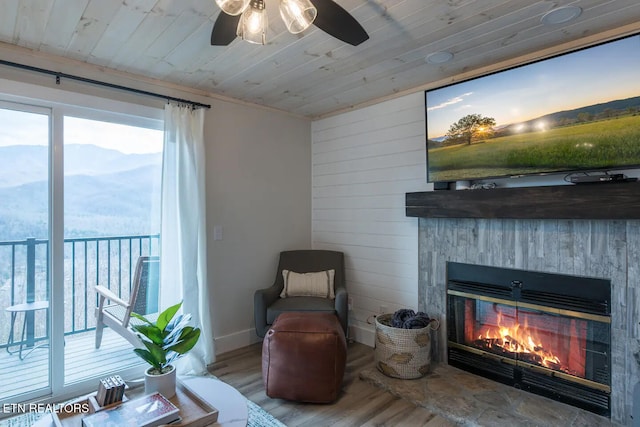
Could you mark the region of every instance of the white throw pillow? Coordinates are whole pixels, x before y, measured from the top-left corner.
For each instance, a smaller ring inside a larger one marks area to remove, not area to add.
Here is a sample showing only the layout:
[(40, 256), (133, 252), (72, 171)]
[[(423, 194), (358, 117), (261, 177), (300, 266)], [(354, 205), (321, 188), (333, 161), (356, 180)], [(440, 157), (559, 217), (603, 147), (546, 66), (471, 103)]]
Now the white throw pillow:
[(280, 295), (281, 298), (304, 296), (321, 297), (335, 299), (334, 283), (335, 269), (316, 272), (298, 273), (287, 270), (282, 271), (284, 282), (284, 287)]

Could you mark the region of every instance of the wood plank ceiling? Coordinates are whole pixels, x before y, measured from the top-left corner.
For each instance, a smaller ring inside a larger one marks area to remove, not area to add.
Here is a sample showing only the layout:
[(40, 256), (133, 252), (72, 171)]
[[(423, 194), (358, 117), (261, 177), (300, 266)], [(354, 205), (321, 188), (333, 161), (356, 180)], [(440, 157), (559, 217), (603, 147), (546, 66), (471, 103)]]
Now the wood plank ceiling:
[[(334, 113), (465, 72), (595, 34), (640, 22), (640, 2), (636, 0), (391, 0), (336, 0), (339, 4), (352, 13), (370, 35), (370, 39), (356, 47), (343, 43), (314, 27), (299, 35), (288, 34), (279, 16), (276, 0), (265, 0), (269, 16), (268, 45), (253, 45), (238, 39), (226, 47), (210, 46), (209, 40), (212, 26), (220, 11), (213, 0), (2, 0), (0, 7), (0, 42), (77, 60), (104, 67), (157, 79), (314, 118)], [(540, 17), (554, 8), (571, 4), (579, 6), (583, 11), (577, 20), (565, 25), (542, 26)], [(453, 61), (435, 66), (424, 61), (427, 54), (444, 50), (454, 53)]]

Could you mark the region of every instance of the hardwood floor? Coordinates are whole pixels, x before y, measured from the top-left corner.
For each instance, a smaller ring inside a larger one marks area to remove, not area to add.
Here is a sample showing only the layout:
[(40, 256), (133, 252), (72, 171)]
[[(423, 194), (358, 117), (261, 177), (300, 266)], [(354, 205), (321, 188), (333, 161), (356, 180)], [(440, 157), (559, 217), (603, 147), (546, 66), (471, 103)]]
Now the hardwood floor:
[(358, 374), (360, 370), (373, 366), (374, 352), (372, 348), (358, 343), (349, 344), (346, 370), (342, 394), (336, 402), (326, 405), (297, 403), (278, 399), (272, 399), (266, 396), (261, 374), (261, 343), (259, 343), (218, 356), (217, 361), (208, 369), (212, 374), (236, 388), (246, 397), (259, 405), (289, 427), (300, 426), (316, 427), (321, 426), (344, 427), (367, 426), (413, 426), (446, 427), (454, 426), (450, 422), (410, 403), (359, 379)]

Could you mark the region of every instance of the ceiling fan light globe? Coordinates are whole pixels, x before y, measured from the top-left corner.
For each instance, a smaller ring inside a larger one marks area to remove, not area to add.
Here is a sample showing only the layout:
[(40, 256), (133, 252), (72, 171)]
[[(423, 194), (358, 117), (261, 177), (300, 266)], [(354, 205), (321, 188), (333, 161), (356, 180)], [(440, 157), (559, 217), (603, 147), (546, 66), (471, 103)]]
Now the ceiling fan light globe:
[(259, 1), (253, 0), (250, 5), (242, 14), (239, 21), (237, 29), (237, 36), (246, 41), (256, 44), (266, 44), (266, 30), (268, 25), (267, 16), (263, 1)]
[(280, 0), (280, 7), (279, 5), (280, 14), (289, 32), (295, 34), (299, 33), (307, 29), (314, 21), (317, 15), (317, 10), (311, 2), (310, 0)]
[(240, 15), (248, 6), (251, 0), (215, 0), (217, 5), (219, 6), (222, 11), (230, 15), (235, 16)]

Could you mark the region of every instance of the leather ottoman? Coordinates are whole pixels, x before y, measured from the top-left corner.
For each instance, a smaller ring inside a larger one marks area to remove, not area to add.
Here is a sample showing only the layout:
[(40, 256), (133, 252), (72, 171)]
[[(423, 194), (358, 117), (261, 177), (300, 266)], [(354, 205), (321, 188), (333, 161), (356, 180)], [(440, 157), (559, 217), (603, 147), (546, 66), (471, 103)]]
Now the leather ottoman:
[(262, 349), (262, 374), (267, 396), (289, 400), (316, 403), (328, 403), (336, 400), (340, 391), (346, 364), (346, 340), (340, 322), (334, 314), (325, 313), (292, 312), (280, 314), (265, 336)]

